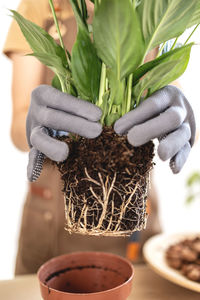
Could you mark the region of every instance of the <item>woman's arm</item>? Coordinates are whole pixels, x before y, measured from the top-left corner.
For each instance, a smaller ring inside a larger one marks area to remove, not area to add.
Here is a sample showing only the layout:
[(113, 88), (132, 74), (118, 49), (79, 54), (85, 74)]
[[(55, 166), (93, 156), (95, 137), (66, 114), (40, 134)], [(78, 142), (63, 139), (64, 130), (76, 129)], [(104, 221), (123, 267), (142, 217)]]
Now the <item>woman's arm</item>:
[(12, 140), (14, 144), (19, 150), (24, 151), (28, 151), (29, 149), (26, 138), (26, 118), (30, 102), (30, 97), (32, 90), (42, 83), (43, 77), (44, 67), (37, 59), (33, 57), (23, 56), (19, 54), (14, 54), (10, 54), (13, 64), (12, 89), (12, 113), (11, 136)]

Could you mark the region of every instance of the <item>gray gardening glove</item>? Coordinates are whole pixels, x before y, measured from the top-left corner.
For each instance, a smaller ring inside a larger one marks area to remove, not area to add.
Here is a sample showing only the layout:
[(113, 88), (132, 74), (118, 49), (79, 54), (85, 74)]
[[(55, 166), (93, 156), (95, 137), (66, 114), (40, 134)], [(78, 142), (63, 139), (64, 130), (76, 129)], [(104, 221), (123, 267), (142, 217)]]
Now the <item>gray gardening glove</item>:
[(127, 134), (128, 142), (134, 146), (140, 146), (155, 138), (159, 138), (158, 155), (164, 161), (170, 159), (170, 166), (174, 174), (179, 173), (182, 168), (187, 159), (187, 158), (194, 143), (196, 130), (195, 120), (193, 111), (188, 101), (180, 90), (174, 86), (169, 85), (156, 92), (142, 103), (135, 109), (126, 114), (116, 122), (114, 128), (116, 133), (123, 135)]
[(55, 132), (61, 131), (74, 133), (87, 138), (94, 138), (100, 135), (103, 127), (98, 122), (101, 117), (101, 110), (96, 106), (86, 101), (78, 99), (70, 95), (61, 92), (53, 87), (46, 85), (41, 85), (32, 92), (30, 108), (27, 116), (26, 129), (28, 143), (31, 149), (29, 155), (29, 161), (27, 171), (29, 181), (35, 181), (40, 175), (42, 168), (45, 155), (54, 161), (60, 162), (65, 160), (68, 156), (69, 149), (66, 143), (57, 140), (53, 137)]

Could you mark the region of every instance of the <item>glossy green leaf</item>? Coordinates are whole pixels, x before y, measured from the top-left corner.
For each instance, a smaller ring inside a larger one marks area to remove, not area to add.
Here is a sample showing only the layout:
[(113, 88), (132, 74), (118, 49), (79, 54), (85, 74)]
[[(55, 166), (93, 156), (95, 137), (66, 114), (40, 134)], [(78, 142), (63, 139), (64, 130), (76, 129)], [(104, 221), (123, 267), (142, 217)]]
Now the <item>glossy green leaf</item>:
[(112, 69), (112, 71), (116, 73), (116, 77), (119, 81), (131, 73), (140, 63), (144, 53), (144, 44), (139, 22), (135, 11), (129, 0), (102, 0), (95, 12), (93, 26), (94, 40), (98, 55), (106, 65)]
[(194, 13), (196, 5), (198, 0), (191, 0), (187, 1), (179, 0), (142, 0), (141, 4), (139, 5), (137, 10), (140, 18), (147, 51), (152, 49), (162, 43), (166, 41), (176, 37), (183, 33), (187, 26)]
[(79, 93), (83, 98), (95, 103), (98, 98), (100, 81), (101, 68), (101, 64), (96, 54), (96, 51), (92, 43), (88, 32), (79, 28), (77, 39), (74, 45), (72, 52), (72, 58), (71, 62), (72, 74), (74, 81)]
[(158, 65), (148, 72), (135, 86), (133, 90), (134, 95), (137, 100), (137, 104), (140, 100), (142, 95), (143, 95), (144, 91), (148, 89), (149, 91), (148, 95), (150, 95), (161, 88), (169, 84), (175, 80), (183, 74), (188, 64), (191, 50), (191, 48), (193, 44), (191, 44), (186, 47), (183, 47), (179, 48), (179, 51), (174, 52), (173, 55), (169, 56), (165, 59), (162, 61), (160, 61), (159, 65)]
[(187, 28), (191, 27), (200, 23), (200, 1), (197, 1), (197, 2), (196, 6), (195, 11), (192, 16), (192, 17), (187, 26)]
[(177, 48), (162, 55), (157, 58), (142, 65), (134, 72), (133, 77), (133, 84), (135, 85), (142, 76), (143, 76), (149, 71), (158, 65), (164, 62), (170, 61), (172, 57), (173, 60), (175, 57), (179, 58), (181, 52), (181, 56), (184, 51), (186, 51), (186, 52), (191, 49), (191, 46), (195, 44), (192, 43), (178, 48)]
[(65, 52), (63, 48), (55, 42), (53, 38), (43, 29), (37, 25), (30, 21), (26, 19), (21, 15), (17, 12), (13, 10), (10, 11), (13, 13), (13, 17), (17, 22), (20, 27), (21, 30), (28, 43), (33, 51), (33, 52), (40, 53), (40, 54), (45, 53), (59, 56), (61, 59), (63, 66), (67, 67), (67, 61)]
[(161, 84), (161, 80), (165, 79), (166, 74), (167, 74), (175, 67), (178, 62), (177, 60), (175, 61), (168, 62), (161, 64), (163, 65), (159, 65), (147, 73), (143, 79), (137, 83), (133, 89), (133, 93), (137, 103), (138, 104), (145, 90), (149, 89), (153, 86), (157, 84), (161, 85), (162, 88), (165, 84), (163, 85)]

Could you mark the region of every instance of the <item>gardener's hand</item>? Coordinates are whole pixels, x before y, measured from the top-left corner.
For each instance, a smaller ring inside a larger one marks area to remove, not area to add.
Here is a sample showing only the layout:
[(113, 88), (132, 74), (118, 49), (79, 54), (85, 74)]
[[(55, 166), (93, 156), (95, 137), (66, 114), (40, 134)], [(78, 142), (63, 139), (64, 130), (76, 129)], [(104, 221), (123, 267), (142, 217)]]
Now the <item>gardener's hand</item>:
[(181, 91), (174, 86), (166, 86), (155, 93), (143, 102), (135, 109), (125, 115), (116, 122), (114, 128), (116, 133), (122, 135), (127, 134), (127, 136), (129, 143), (136, 147), (142, 145), (155, 138), (159, 139), (158, 155), (163, 161), (170, 159), (170, 166), (173, 172), (174, 173), (178, 173), (182, 168), (187, 159), (187, 158), (194, 143), (196, 128), (194, 115), (191, 106)]
[(77, 134), (86, 138), (94, 138), (100, 135), (102, 130), (102, 127), (98, 121), (101, 119), (101, 110), (96, 106), (86, 101), (78, 99), (74, 97), (61, 92), (53, 87), (45, 85), (41, 85), (32, 92), (31, 102), (27, 118), (26, 129), (28, 142), (31, 149), (29, 154), (28, 175), (28, 180), (33, 181), (39, 177), (40, 169), (42, 154), (44, 154), (52, 160), (59, 162), (63, 161), (67, 158), (69, 150), (67, 144), (51, 137), (53, 131), (52, 130), (69, 132)]

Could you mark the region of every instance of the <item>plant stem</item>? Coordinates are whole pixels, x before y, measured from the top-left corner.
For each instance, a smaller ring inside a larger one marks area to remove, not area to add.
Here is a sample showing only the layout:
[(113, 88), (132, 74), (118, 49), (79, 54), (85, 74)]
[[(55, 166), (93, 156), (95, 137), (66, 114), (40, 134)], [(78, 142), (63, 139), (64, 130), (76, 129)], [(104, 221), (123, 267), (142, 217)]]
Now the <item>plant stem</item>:
[[(68, 64), (67, 68), (68, 67), (70, 66), (70, 60), (68, 56), (68, 54), (66, 54), (66, 52), (64, 44), (60, 30), (59, 26), (58, 21), (55, 10), (53, 3), (53, 1), (51, 0), (49, 0), (49, 4), (51, 9), (54, 20), (54, 22), (56, 26), (57, 33), (58, 33), (61, 46), (64, 50), (66, 58)], [(67, 87), (63, 81), (63, 79), (57, 74), (58, 77), (60, 81), (61, 87), (63, 92), (68, 93), (70, 92), (70, 86), (67, 82)]]
[(125, 113), (129, 112), (131, 109), (131, 102), (132, 90), (133, 78), (133, 74), (132, 74), (128, 77), (127, 90), (127, 96), (126, 109)]
[(107, 91), (109, 87), (109, 83), (107, 78), (106, 77), (105, 90)]
[(64, 82), (63, 81), (59, 74), (56, 74), (59, 79), (61, 85), (62, 91), (63, 92), (67, 93), (67, 89)]
[(88, 23), (86, 21), (88, 17), (87, 8), (85, 1), (86, 0), (81, 0), (81, 3), (82, 15), (85, 23)]
[(161, 47), (156, 57), (156, 58), (160, 56), (163, 50), (166, 43), (167, 42), (164, 42)]
[(170, 51), (174, 49), (177, 43), (179, 37), (176, 37), (176, 38), (170, 50)]
[(87, 17), (87, 11), (86, 7), (85, 0), (77, 0), (78, 4), (81, 14), (83, 22), (86, 23)]
[(106, 66), (103, 62), (102, 64), (101, 75), (100, 84), (99, 95), (98, 106), (100, 107), (103, 103), (103, 96), (105, 92), (106, 82)]
[(184, 44), (185, 46), (187, 43), (190, 39), (200, 24), (197, 24), (187, 39)]
[(135, 104), (136, 104), (136, 108), (140, 103), (142, 95), (141, 91), (140, 93), (136, 99)]
[(82, 11), (81, 0), (77, 0), (78, 5), (81, 12), (81, 16), (82, 15)]
[(50, 5), (54, 20), (56, 27), (59, 37), (60, 43), (63, 49), (65, 50), (65, 48), (61, 34), (57, 18), (54, 7), (53, 2), (52, 0), (49, 0), (49, 5)]

